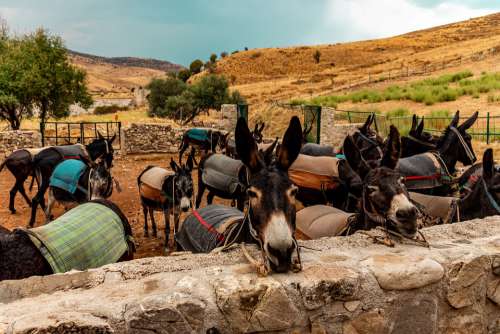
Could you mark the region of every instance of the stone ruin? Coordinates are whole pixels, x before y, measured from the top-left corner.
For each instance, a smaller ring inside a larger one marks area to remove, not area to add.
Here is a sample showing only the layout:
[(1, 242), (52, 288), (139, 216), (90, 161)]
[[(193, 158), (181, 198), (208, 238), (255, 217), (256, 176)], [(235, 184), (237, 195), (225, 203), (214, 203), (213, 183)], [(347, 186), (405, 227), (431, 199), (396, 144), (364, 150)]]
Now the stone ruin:
[[(500, 216), (485, 219), (428, 228), (422, 231), (432, 247), (428, 248), (407, 242), (399, 243), (392, 249), (374, 242), (367, 234), (358, 233), (349, 237), (338, 237), (302, 242), (303, 271), (296, 274), (272, 274), (267, 277), (258, 277), (237, 248), (224, 253), (195, 255), (180, 253), (175, 256), (146, 258), (86, 271), (0, 282), (0, 333), (284, 333), (405, 334), (415, 333), (480, 334), (500, 333)], [(259, 254), (256, 248), (249, 248), (255, 258)], [(382, 235), (381, 231), (368, 232), (374, 235)]]

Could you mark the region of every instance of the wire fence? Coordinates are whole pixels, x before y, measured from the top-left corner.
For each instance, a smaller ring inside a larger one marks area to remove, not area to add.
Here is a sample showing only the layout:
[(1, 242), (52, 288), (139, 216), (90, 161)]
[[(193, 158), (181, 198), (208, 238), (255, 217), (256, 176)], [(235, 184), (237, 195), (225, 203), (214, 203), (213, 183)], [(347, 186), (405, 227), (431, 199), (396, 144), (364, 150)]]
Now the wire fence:
[[(364, 123), (369, 115), (375, 114), (374, 126), (377, 131), (383, 135), (388, 135), (390, 125), (396, 126), (402, 135), (407, 135), (411, 128), (413, 116), (390, 116), (368, 112), (344, 110), (335, 109), (334, 118), (335, 122), (360, 123)], [(467, 133), (477, 140), (484, 141), (488, 144), (495, 141), (500, 141), (500, 115), (491, 115), (487, 112), (479, 115), (477, 120)], [(437, 135), (441, 133), (451, 122), (453, 115), (447, 116), (424, 116), (424, 130)], [(461, 115), (462, 120), (467, 119), (471, 115)]]

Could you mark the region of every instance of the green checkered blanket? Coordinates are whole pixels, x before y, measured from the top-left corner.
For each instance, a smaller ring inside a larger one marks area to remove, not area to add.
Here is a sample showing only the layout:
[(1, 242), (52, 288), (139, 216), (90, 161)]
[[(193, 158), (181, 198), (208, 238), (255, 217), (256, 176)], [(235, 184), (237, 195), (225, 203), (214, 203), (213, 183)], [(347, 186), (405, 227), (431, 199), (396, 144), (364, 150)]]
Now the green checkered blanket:
[(96, 203), (85, 203), (69, 211), (52, 222), (43, 226), (27, 230), (26, 231), (32, 241), (48, 262), (55, 273), (63, 273), (73, 269), (82, 270), (99, 267), (107, 264), (114, 263), (128, 250), (127, 239), (125, 235), (123, 225), (118, 215), (112, 210), (103, 205)]

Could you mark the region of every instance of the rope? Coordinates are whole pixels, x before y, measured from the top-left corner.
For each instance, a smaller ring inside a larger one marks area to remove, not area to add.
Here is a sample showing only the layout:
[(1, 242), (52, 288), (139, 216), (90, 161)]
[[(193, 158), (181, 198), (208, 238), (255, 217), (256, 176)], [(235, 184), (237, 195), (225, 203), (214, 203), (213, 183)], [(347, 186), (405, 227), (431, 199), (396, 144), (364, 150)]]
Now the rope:
[(454, 127), (450, 127), (451, 130), (456, 134), (466, 153), (469, 159), (473, 162), (477, 159), (476, 158), (474, 154), (471, 150), (467, 144), (459, 131)]

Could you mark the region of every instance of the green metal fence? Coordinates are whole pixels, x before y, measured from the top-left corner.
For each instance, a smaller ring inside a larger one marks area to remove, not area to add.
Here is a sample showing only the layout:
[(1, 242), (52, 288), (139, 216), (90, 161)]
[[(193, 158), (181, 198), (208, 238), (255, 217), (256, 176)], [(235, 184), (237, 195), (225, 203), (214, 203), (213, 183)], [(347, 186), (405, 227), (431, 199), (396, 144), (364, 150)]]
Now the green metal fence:
[[(491, 115), (487, 112), (479, 115), (477, 120), (468, 132), (474, 139), (489, 143), (495, 141), (500, 141), (500, 115)], [(391, 117), (380, 114), (375, 114), (375, 128), (383, 135), (387, 135), (391, 124), (397, 127), (401, 134), (406, 135), (411, 128), (412, 120), (412, 116), (405, 116)], [(454, 115), (437, 117), (425, 116), (424, 130), (435, 134), (439, 134), (448, 126)], [(335, 118), (338, 122), (346, 121), (350, 123), (364, 123), (367, 117), (374, 112), (368, 112), (341, 110), (335, 110), (336, 113)], [(471, 115), (462, 115), (461, 113), (460, 117), (461, 123)]]

